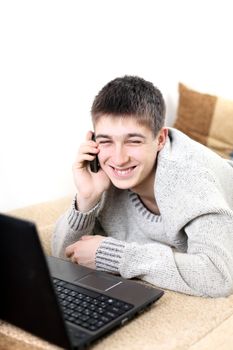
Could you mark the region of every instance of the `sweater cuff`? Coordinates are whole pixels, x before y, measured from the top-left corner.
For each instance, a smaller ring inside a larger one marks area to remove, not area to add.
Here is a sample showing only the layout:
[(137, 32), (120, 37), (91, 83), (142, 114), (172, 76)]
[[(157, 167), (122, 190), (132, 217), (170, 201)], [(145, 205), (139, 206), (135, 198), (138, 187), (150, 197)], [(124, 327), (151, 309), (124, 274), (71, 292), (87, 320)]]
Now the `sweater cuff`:
[(68, 222), (71, 229), (75, 231), (80, 230), (84, 230), (90, 226), (92, 222), (94, 222), (97, 215), (97, 212), (100, 205), (100, 202), (96, 204), (96, 206), (87, 212), (84, 213), (79, 211), (76, 205), (76, 195), (73, 200), (72, 206), (69, 213), (68, 214)]
[(108, 272), (119, 273), (121, 260), (124, 254), (126, 243), (113, 238), (108, 237), (102, 241), (99, 247), (96, 252), (96, 259), (95, 261), (97, 270), (108, 271)]

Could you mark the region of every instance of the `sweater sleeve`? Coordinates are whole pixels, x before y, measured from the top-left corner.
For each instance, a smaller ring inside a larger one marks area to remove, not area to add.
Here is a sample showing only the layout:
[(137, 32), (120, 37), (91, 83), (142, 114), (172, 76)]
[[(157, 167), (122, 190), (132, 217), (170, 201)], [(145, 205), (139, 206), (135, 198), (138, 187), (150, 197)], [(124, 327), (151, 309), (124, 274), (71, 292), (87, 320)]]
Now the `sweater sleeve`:
[(89, 211), (85, 213), (80, 212), (76, 207), (76, 198), (74, 198), (71, 208), (63, 215), (60, 217), (56, 223), (54, 232), (52, 238), (51, 245), (52, 251), (52, 255), (58, 257), (65, 258), (65, 248), (69, 245), (74, 243), (83, 235), (92, 234), (95, 226), (96, 220), (97, 215), (100, 204), (99, 203), (93, 208)]
[(177, 251), (171, 247), (155, 241), (155, 242), (144, 244), (123, 242), (111, 237), (104, 239), (97, 251), (96, 258), (96, 265), (97, 269), (118, 273), (125, 278), (132, 278), (136, 277), (151, 283), (161, 288), (169, 289), (192, 295), (218, 297), (226, 296), (232, 293), (233, 289), (233, 251), (232, 218), (220, 213), (204, 215), (189, 223), (185, 230), (188, 237), (188, 245), (187, 252), (183, 253)]

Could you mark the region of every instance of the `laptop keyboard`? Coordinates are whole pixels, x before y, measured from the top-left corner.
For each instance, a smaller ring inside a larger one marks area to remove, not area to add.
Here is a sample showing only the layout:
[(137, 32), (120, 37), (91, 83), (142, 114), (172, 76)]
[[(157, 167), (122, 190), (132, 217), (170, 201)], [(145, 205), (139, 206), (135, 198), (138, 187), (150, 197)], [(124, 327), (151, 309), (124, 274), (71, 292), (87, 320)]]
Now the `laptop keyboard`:
[(109, 297), (103, 294), (77, 286), (55, 278), (53, 280), (56, 292), (57, 293), (59, 302), (62, 308), (65, 320), (74, 324), (82, 327), (90, 331), (96, 331), (133, 308), (133, 305), (114, 298)]

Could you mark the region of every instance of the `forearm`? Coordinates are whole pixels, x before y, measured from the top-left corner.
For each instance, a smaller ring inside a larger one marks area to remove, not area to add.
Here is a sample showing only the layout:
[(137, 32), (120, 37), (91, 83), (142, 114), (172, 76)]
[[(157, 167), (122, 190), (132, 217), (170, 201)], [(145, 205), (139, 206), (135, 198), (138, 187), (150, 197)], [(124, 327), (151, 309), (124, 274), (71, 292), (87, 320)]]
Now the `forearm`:
[(52, 254), (55, 256), (65, 258), (65, 248), (71, 244), (77, 241), (81, 236), (86, 235), (92, 234), (93, 229), (95, 224), (95, 220), (97, 213), (98, 205), (89, 211), (85, 213), (80, 212), (76, 207), (74, 200), (71, 208), (62, 216), (58, 220), (56, 224), (54, 232), (52, 238), (51, 247), (52, 245)]
[(174, 290), (189, 294), (194, 294), (191, 289), (180, 276), (175, 263), (172, 248), (157, 242), (142, 245), (137, 243), (128, 243), (111, 238), (106, 238), (101, 244), (101, 245), (97, 251), (96, 258), (96, 265), (97, 269), (104, 270), (115, 273), (119, 273), (123, 278), (132, 278), (137, 277), (153, 284), (161, 288), (171, 289)]
[(222, 268), (219, 268), (217, 259), (214, 261), (205, 253), (195, 255), (191, 254), (174, 252), (169, 246), (155, 242), (148, 244), (141, 245), (137, 243), (128, 243), (109, 238), (103, 241), (96, 255), (96, 268), (121, 274), (123, 278), (131, 278), (138, 277), (159, 287), (176, 291), (192, 295), (217, 297), (227, 295), (232, 292), (232, 277), (227, 266), (221, 261)]

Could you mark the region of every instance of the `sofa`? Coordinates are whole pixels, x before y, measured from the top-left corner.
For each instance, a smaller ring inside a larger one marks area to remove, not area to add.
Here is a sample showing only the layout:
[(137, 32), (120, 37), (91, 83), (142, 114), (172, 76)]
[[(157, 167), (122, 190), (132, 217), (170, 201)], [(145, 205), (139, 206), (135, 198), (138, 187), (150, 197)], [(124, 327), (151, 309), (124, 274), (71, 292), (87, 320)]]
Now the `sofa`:
[[(233, 339), (233, 295), (226, 298), (219, 298), (215, 299), (190, 296), (166, 290), (164, 296), (146, 311), (124, 326), (105, 336), (100, 340), (92, 345), (90, 349), (97, 350), (119, 350), (123, 349), (138, 350), (150, 350), (154, 349), (165, 350), (198, 350), (215, 349), (228, 350), (232, 349)], [(47, 255), (51, 254), (50, 242), (55, 223), (57, 219), (70, 205), (72, 198), (66, 197), (60, 199), (38, 204), (15, 210), (10, 212), (10, 215), (30, 220), (36, 223), (43, 249)], [(0, 326), (0, 349), (8, 350), (15, 349), (19, 350), (54, 349), (58, 348), (36, 337), (5, 322), (1, 321)]]

